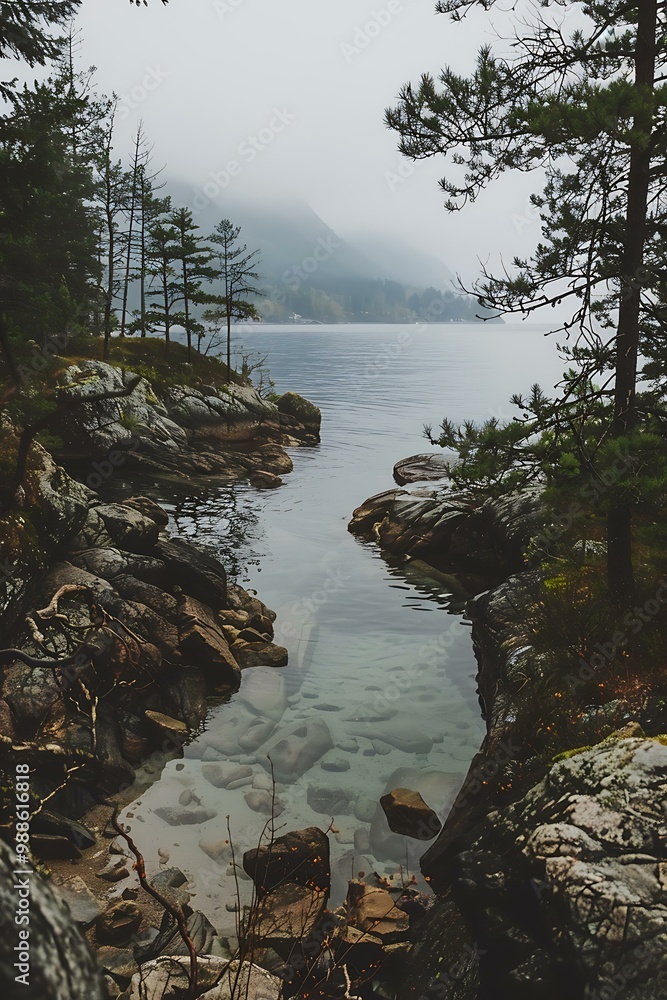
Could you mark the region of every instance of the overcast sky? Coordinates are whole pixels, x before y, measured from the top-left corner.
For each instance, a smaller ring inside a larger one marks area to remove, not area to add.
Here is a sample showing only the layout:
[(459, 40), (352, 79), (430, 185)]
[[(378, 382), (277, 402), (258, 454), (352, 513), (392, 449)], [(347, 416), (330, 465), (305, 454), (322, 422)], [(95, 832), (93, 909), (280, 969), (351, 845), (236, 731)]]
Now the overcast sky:
[(452, 217), (444, 211), (437, 181), (444, 171), (442, 160), (413, 165), (396, 152), (396, 136), (383, 125), (383, 109), (394, 102), (401, 84), (449, 64), (461, 71), (471, 70), (476, 47), (494, 37), (489, 15), (479, 12), (460, 25), (434, 13), (434, 0), (172, 0), (166, 8), (156, 0), (138, 9), (124, 0), (85, 0), (77, 23), (82, 30), (81, 65), (96, 64), (101, 90), (120, 94), (118, 155), (129, 149), (131, 133), (141, 117), (155, 148), (155, 164), (167, 164), (167, 174), (185, 179), (194, 199), (205, 192), (227, 210), (236, 198), (305, 199), (340, 236), (389, 233), (438, 256), (467, 280), (478, 271), (477, 257), (494, 261), (531, 249), (540, 231), (527, 208), (532, 182), (523, 176), (492, 186), (477, 204)]

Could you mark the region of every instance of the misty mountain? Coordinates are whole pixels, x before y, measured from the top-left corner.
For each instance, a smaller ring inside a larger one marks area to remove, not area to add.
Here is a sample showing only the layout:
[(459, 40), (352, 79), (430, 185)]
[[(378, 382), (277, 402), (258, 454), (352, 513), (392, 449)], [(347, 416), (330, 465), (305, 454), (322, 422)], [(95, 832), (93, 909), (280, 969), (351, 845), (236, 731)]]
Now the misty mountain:
[(323, 322), (349, 322), (474, 321), (480, 311), (474, 299), (456, 294), (453, 275), (445, 265), (432, 255), (413, 249), (392, 238), (361, 234), (346, 240), (302, 200), (282, 200), (269, 203), (253, 202), (221, 194), (213, 201), (204, 192), (195, 192), (181, 181), (168, 181), (164, 193), (171, 194), (174, 205), (193, 204), (195, 221), (204, 233), (211, 232), (224, 216), (242, 227), (241, 240), (252, 250), (259, 249), (260, 284), (265, 294), (257, 304), (264, 319), (280, 322), (295, 318)]

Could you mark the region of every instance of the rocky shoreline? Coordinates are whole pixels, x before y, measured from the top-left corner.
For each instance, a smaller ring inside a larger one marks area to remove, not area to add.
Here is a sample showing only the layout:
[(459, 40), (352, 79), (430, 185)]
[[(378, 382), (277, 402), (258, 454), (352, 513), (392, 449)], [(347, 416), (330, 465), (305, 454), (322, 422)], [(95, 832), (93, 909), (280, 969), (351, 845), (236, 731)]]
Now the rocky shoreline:
[[(398, 996), (457, 1000), (583, 997), (643, 1000), (663, 994), (667, 971), (666, 904), (662, 835), (667, 817), (667, 743), (657, 710), (637, 719), (629, 705), (614, 701), (599, 708), (581, 708), (572, 724), (572, 749), (552, 759), (539, 752), (540, 719), (530, 740), (520, 724), (525, 701), (540, 698), (540, 681), (554, 675), (567, 650), (538, 650), (521, 626), (536, 592), (540, 574), (524, 558), (532, 539), (545, 528), (546, 517), (537, 493), (478, 503), (452, 492), (441, 471), (439, 485), (391, 491), (369, 499), (354, 514), (349, 530), (377, 543), (387, 554), (425, 561), (441, 570), (460, 571), (476, 597), (467, 605), (479, 667), (478, 688), (488, 733), (440, 834), (422, 858), (422, 869), (438, 896), (423, 928), (424, 940), (413, 950)], [(431, 457), (423, 464), (417, 456), (400, 464), (399, 482), (420, 482), (439, 478)]]
[[(45, 1000), (179, 998), (192, 984), (188, 948), (197, 953), (197, 989), (213, 1000), (308, 995), (338, 997), (353, 983), (388, 991), (416, 941), (432, 901), (407, 880), (353, 879), (343, 906), (327, 909), (332, 882), (328, 830), (293, 831), (237, 858), (234, 877), (254, 885), (249, 908), (239, 895), (236, 932), (220, 931), (195, 905), (187, 875), (170, 864), (164, 851), (157, 871), (140, 878), (143, 863), (120, 832), (113, 807), (137, 799), (137, 775), (151, 784), (203, 724), (209, 707), (235, 694), (243, 670), (284, 666), (288, 651), (272, 642), (274, 614), (258, 598), (228, 581), (223, 566), (205, 550), (168, 534), (168, 514), (152, 500), (138, 496), (107, 502), (95, 491), (121, 468), (183, 473), (247, 478), (260, 488), (280, 485), (278, 475), (292, 468), (284, 446), (315, 444), (319, 438), (319, 410), (291, 392), (272, 404), (237, 386), (226, 398), (205, 389), (170, 390), (158, 398), (144, 379), (135, 395), (76, 407), (76, 419), (53, 427), (60, 441), (58, 456), (79, 474), (74, 480), (42, 447), (35, 445), (16, 507), (3, 515), (3, 628), (12, 645), (3, 653), (2, 714), (3, 777), (0, 806), (5, 824), (13, 825), (18, 769), (27, 772), (32, 904), (40, 941), (31, 938), (30, 980)], [(134, 376), (98, 362), (86, 362), (66, 374), (75, 395), (118, 391)], [(382, 804), (392, 828), (403, 834), (434, 816), (418, 794), (398, 789)], [(205, 766), (209, 780), (226, 788), (247, 782), (245, 767), (218, 758)], [(174, 822), (205, 822), (211, 814), (187, 790), (162, 813), (174, 813)], [(11, 872), (27, 860), (0, 846), (0, 901), (8, 915), (13, 903)], [(296, 736), (274, 750), (276, 778), (291, 778), (289, 754), (301, 746)], [(276, 815), (270, 786), (246, 792), (260, 812)], [(8, 934), (0, 942), (0, 968), (12, 967), (14, 939)], [(230, 848), (220, 840), (221, 859), (227, 861)], [(61, 940), (67, 940), (68, 958), (61, 956)], [(288, 773), (280, 772), (282, 745)]]
[[(57, 899), (64, 900), (96, 949), (101, 969), (105, 966), (104, 945), (129, 939), (128, 913), (139, 890), (128, 890), (123, 901), (105, 905), (104, 898), (126, 861), (111, 841), (109, 795), (121, 803), (135, 779), (135, 768), (150, 758), (155, 775), (204, 721), (211, 699), (227, 699), (239, 686), (241, 671), (259, 664), (276, 668), (287, 662), (287, 650), (272, 642), (275, 614), (242, 587), (228, 582), (224, 567), (206, 551), (167, 533), (168, 513), (143, 496), (106, 504), (94, 490), (124, 467), (248, 479), (259, 488), (280, 486), (279, 475), (293, 468), (285, 447), (319, 442), (320, 410), (303, 398), (288, 392), (276, 404), (263, 399), (249, 386), (232, 385), (227, 393), (210, 387), (163, 389), (159, 396), (144, 378), (129, 396), (76, 406), (62, 422), (53, 421), (59, 459), (76, 464), (82, 482), (71, 477), (42, 446), (33, 444), (24, 480), (14, 502), (0, 514), (1, 565), (0, 614), (5, 648), (0, 699), (2, 762), (0, 809), (5, 825), (14, 825), (17, 774), (27, 772), (31, 859), (41, 870), (50, 870), (57, 894), (36, 884), (37, 922), (54, 924), (31, 963), (43, 997), (101, 996), (89, 973), (89, 962)], [(66, 369), (64, 393), (79, 396), (113, 393), (137, 379), (133, 373), (99, 362), (86, 362)], [(138, 968), (130, 953), (129, 964), (116, 956), (105, 974), (108, 996), (120, 994), (118, 964), (131, 973)], [(66, 961), (59, 974), (48, 971), (58, 958), (58, 928), (68, 927), (73, 965)], [(11, 935), (0, 946), (2, 970), (12, 968)], [(3, 852), (3, 889), (8, 878), (11, 854)], [(151, 914), (159, 927), (164, 911)]]

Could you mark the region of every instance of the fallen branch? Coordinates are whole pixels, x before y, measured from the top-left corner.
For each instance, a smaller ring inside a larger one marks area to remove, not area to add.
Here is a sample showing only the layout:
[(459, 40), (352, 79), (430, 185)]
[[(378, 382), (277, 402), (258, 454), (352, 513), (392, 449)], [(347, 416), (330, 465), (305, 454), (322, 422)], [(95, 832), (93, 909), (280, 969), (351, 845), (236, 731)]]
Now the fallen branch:
[(150, 884), (147, 878), (144, 858), (128, 832), (118, 822), (119, 807), (116, 803), (110, 822), (116, 831), (126, 843), (136, 860), (135, 866), (141, 887), (152, 897), (175, 919), (180, 935), (186, 946), (190, 959), (189, 982), (187, 994), (187, 1000), (196, 1000), (198, 989), (198, 961), (195, 947), (187, 928), (187, 922), (182, 908), (174, 904)]

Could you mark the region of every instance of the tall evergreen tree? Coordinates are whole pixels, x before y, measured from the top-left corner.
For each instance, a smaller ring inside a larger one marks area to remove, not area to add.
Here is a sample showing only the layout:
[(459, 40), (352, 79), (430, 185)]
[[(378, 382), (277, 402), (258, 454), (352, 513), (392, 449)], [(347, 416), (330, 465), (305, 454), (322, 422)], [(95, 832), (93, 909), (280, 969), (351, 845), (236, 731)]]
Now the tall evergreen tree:
[(139, 308), (133, 312), (133, 319), (128, 331), (132, 333), (140, 332), (142, 338), (146, 336), (149, 325), (147, 300), (148, 294), (147, 280), (152, 276), (153, 262), (151, 256), (151, 231), (161, 217), (170, 211), (170, 198), (160, 197), (155, 193), (165, 185), (155, 186), (156, 174), (151, 174), (149, 164), (141, 164), (138, 172), (137, 187), (136, 270), (134, 275), (139, 284)]
[(192, 332), (198, 332), (198, 348), (200, 344), (204, 327), (193, 318), (193, 306), (222, 302), (220, 297), (204, 291), (204, 283), (209, 284), (220, 277), (221, 271), (212, 264), (217, 256), (205, 240), (196, 234), (199, 228), (193, 221), (192, 212), (185, 208), (179, 208), (171, 215), (170, 222), (178, 236), (178, 257), (180, 264), (180, 292), (179, 299), (183, 305), (182, 321), (186, 331), (188, 357), (190, 361), (192, 346)]
[(127, 240), (122, 221), (126, 213), (129, 200), (129, 177), (120, 160), (114, 159), (113, 149), (115, 105), (107, 121), (98, 170), (98, 197), (101, 222), (101, 256), (104, 266), (102, 291), (104, 303), (102, 330), (104, 338), (104, 358), (108, 355), (111, 333), (115, 322), (114, 303), (122, 285), (122, 279), (119, 273), (122, 268)]
[(246, 301), (245, 296), (259, 294), (257, 286), (259, 275), (255, 269), (259, 263), (259, 250), (248, 252), (247, 244), (240, 244), (239, 239), (242, 227), (234, 225), (229, 219), (222, 219), (209, 239), (219, 248), (218, 255), (221, 277), (224, 283), (224, 316), (226, 324), (226, 355), (228, 378), (231, 372), (231, 325), (233, 319), (242, 319), (256, 315), (254, 306)]
[[(658, 306), (665, 274), (664, 251), (667, 141), (664, 126), (664, 79), (667, 60), (667, 12), (656, 0), (586, 4), (580, 8), (576, 27), (568, 33), (561, 2), (544, 0), (532, 25), (522, 19), (510, 55), (495, 56), (487, 45), (480, 50), (475, 71), (469, 79), (445, 68), (437, 82), (429, 75), (402, 89), (399, 106), (387, 112), (386, 122), (401, 135), (399, 149), (414, 160), (444, 154), (457, 166), (441, 183), (450, 211), (462, 207), (504, 171), (546, 171), (545, 189), (531, 198), (542, 218), (542, 240), (529, 260), (515, 259), (512, 271), (497, 276), (486, 272), (474, 288), (482, 303), (502, 313), (530, 313), (544, 306), (572, 302), (571, 317), (560, 327), (573, 337), (564, 351), (571, 365), (558, 398), (548, 401), (538, 389), (528, 399), (514, 398), (524, 413), (519, 422), (503, 428), (494, 420), (482, 428), (444, 423), (439, 441), (460, 451), (463, 475), (482, 471), (491, 482), (517, 482), (524, 476), (554, 479), (557, 461), (565, 459), (565, 477), (591, 477), (607, 498), (608, 579), (611, 592), (622, 597), (632, 592), (631, 508), (653, 489), (646, 452), (655, 450), (656, 401), (637, 399), (637, 364), (642, 338), (665, 333), (665, 314)], [(491, 9), (496, 0), (441, 0), (436, 9), (458, 21), (474, 6)], [(636, 460), (620, 474), (622, 456), (636, 455)], [(535, 434), (543, 434), (536, 451)]]
[(147, 296), (155, 301), (146, 314), (146, 323), (149, 330), (161, 330), (165, 338), (165, 354), (169, 353), (172, 327), (175, 321), (176, 307), (181, 297), (181, 285), (179, 281), (179, 233), (166, 215), (161, 217), (151, 225), (149, 232), (147, 272), (151, 279), (147, 291)]
[(73, 317), (85, 308), (91, 294), (91, 284), (96, 281), (95, 230), (92, 203), (94, 187), (91, 163), (81, 149), (74, 155), (72, 145), (72, 133), (85, 116), (88, 99), (72, 90), (66, 75), (61, 73), (45, 83), (13, 92), (9, 97), (9, 113), (0, 119), (0, 261), (2, 280), (0, 288), (0, 308), (14, 333), (44, 341), (49, 334), (62, 331)]

